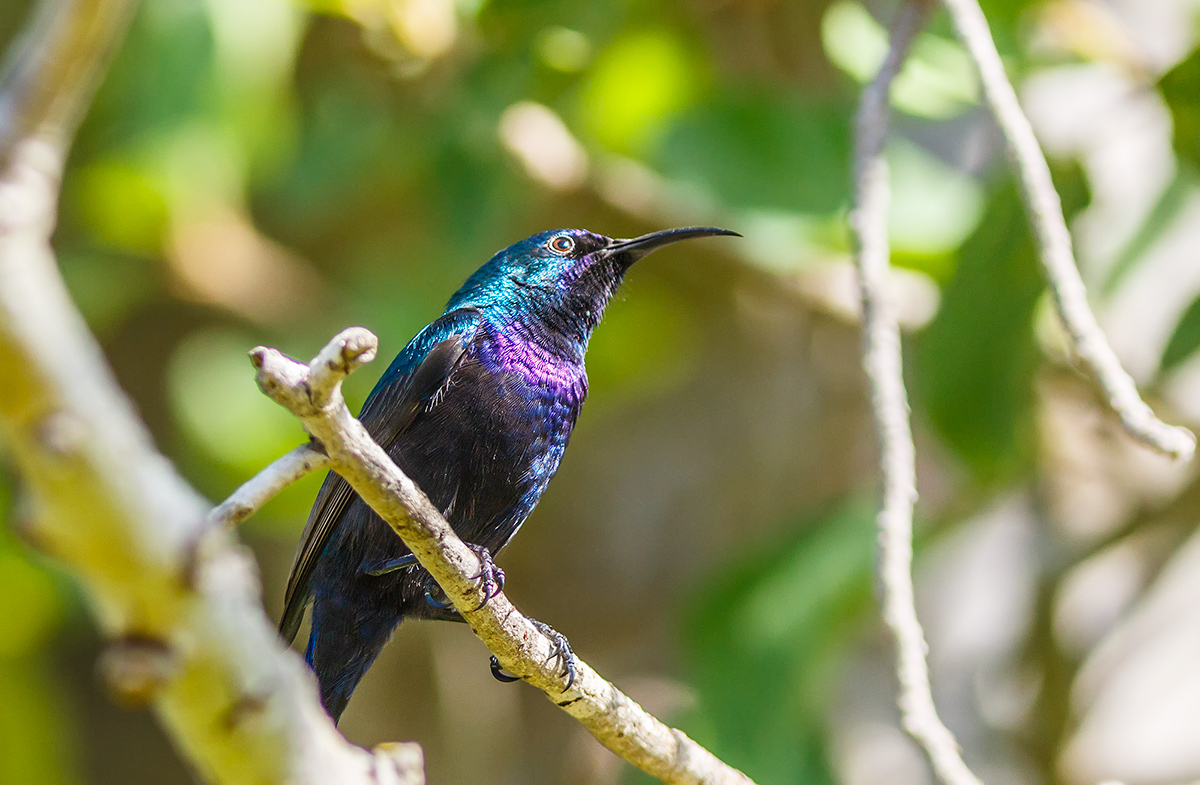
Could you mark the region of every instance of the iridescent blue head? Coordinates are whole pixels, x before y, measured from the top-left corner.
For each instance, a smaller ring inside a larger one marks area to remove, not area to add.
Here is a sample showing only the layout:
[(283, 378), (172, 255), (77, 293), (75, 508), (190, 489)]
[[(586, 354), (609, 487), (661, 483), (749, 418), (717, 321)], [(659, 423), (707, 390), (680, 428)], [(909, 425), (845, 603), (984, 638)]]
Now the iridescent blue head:
[(468, 279), (448, 304), (448, 310), (464, 307), (477, 307), (485, 311), (498, 311), (514, 320), (544, 326), (584, 343), (600, 319), (605, 307), (631, 265), (655, 250), (680, 240), (717, 235), (741, 236), (735, 232), (711, 227), (687, 227), (656, 232), (632, 239), (616, 239), (579, 229), (552, 230), (533, 235), (499, 252)]

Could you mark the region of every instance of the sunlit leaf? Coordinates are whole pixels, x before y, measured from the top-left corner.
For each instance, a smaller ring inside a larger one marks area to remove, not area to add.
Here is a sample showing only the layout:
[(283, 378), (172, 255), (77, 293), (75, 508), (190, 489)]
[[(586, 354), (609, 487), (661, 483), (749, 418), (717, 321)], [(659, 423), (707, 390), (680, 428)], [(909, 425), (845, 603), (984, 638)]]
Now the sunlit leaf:
[(643, 151), (665, 127), (667, 120), (691, 103), (696, 95), (701, 75), (696, 61), (688, 48), (672, 31), (641, 31), (618, 39), (599, 54), (585, 84), (582, 99), (582, 118), (584, 126), (600, 144), (616, 152), (631, 153)]
[(81, 222), (99, 243), (116, 250), (139, 254), (155, 255), (161, 252), (168, 218), (168, 209), (165, 185), (151, 170), (119, 160), (102, 160), (89, 165), (74, 175), (67, 194)]

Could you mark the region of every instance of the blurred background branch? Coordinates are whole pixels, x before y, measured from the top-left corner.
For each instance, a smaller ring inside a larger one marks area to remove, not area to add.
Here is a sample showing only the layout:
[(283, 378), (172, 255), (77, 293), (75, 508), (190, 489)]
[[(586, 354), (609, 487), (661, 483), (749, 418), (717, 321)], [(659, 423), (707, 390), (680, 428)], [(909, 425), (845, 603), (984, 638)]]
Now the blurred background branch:
[(899, 704), (905, 729), (922, 745), (938, 777), (947, 785), (979, 785), (979, 781), (963, 761), (956, 740), (939, 718), (934, 702), (926, 658), (927, 644), (917, 615), (912, 577), (913, 543), (913, 511), (918, 497), (915, 452), (902, 366), (901, 339), (891, 289), (887, 218), (889, 207), (889, 175), (884, 157), (891, 88), (909, 53), (913, 41), (930, 15), (932, 2), (913, 0), (901, 4), (892, 25), (888, 52), (875, 78), (864, 88), (856, 120), (855, 161), (851, 219), (863, 317), (863, 363), (869, 382), (879, 444), (883, 504), (878, 516), (883, 619), (895, 641)]
[[(893, 0), (713, 3), (466, 0), (162, 0), (142, 4), (79, 132), (64, 173), (54, 250), (69, 291), (160, 448), (207, 498), (221, 499), (304, 438), (294, 418), (262, 396), (245, 370), (245, 348), (263, 343), (308, 358), (346, 323), (370, 327), (388, 357), (444, 307), (446, 295), (495, 249), (549, 226), (581, 226), (621, 237), (686, 223), (727, 225), (747, 235), (733, 247), (668, 251), (632, 273), (589, 348), (590, 396), (563, 465), (538, 509), (503, 558), (508, 594), (532, 617), (550, 620), (629, 696), (764, 785), (929, 785), (935, 777), (919, 746), (905, 735), (895, 703), (894, 651), (874, 603), (876, 443), (860, 351), (860, 305), (846, 226), (855, 105), (887, 54)], [(1200, 521), (1196, 470), (1134, 444), (1072, 352), (1047, 292), (1036, 241), (977, 71), (944, 13), (918, 33), (890, 96), (888, 235), (921, 497), (914, 513), (914, 585), (937, 710), (984, 782), (1020, 785), (1158, 784), (1200, 780), (1196, 521)], [(1050, 165), (1093, 311), (1118, 358), (1162, 419), (1195, 428), (1200, 421), (1200, 57), (1195, 0), (981, 0), (997, 49)], [(93, 675), (103, 647), (77, 582), (21, 539), (39, 498), (0, 468), (0, 771), (16, 781), (59, 785), (192, 782), (192, 767), (149, 712), (115, 709)], [(627, 785), (641, 778), (535, 691), (494, 684), (466, 625), (414, 624), (385, 649), (339, 726), (357, 744), (414, 738), (423, 745), (430, 782)], [(295, 544), (320, 479), (317, 472), (283, 490), (237, 530), (260, 564), (268, 614), (276, 614)], [(10, 43), (35, 13), (33, 0), (0, 1), (0, 40)], [(344, 385), (352, 411), (375, 382), (365, 369)]]
[[(923, 746), (938, 777), (947, 784), (978, 785), (979, 781), (962, 760), (956, 740), (939, 718), (933, 700), (926, 657), (928, 648), (916, 611), (912, 578), (913, 511), (917, 500), (915, 448), (903, 373), (900, 333), (891, 299), (888, 235), (889, 183), (884, 155), (891, 88), (932, 5), (914, 0), (901, 4), (893, 24), (888, 51), (875, 78), (864, 88), (856, 122), (855, 175), (851, 219), (863, 315), (864, 365), (870, 384), (880, 451), (883, 498), (879, 519), (884, 620), (896, 642), (900, 708), (906, 730)], [(1106, 393), (1109, 404), (1134, 440), (1184, 462), (1191, 459), (1196, 440), (1189, 430), (1161, 423), (1138, 395), (1133, 381), (1120, 365), (1092, 314), (1071, 248), (1071, 241), (1048, 165), (1004, 69), (983, 12), (975, 0), (946, 0), (945, 4), (966, 47), (980, 71), (984, 92), (1003, 132), (1022, 186), (1022, 193), (1039, 242), (1040, 255), (1054, 303), (1070, 338), (1071, 348)]]
[(1182, 461), (1190, 461), (1195, 449), (1195, 436), (1185, 428), (1167, 425), (1157, 418), (1140, 397), (1132, 378), (1121, 366), (1088, 305), (1087, 294), (1074, 257), (1070, 234), (1063, 216), (1062, 203), (1052, 181), (1050, 170), (1029, 122), (1008, 79), (985, 16), (976, 0), (943, 0), (957, 32), (979, 70), (984, 96), (1002, 131), (1021, 186), (1021, 192), (1037, 237), (1041, 261), (1057, 313), (1070, 337), (1071, 349), (1106, 395), (1107, 401), (1131, 436), (1147, 446)]
[(55, 141), (65, 148), (90, 103), (105, 67), (123, 37), (125, 29), (137, 6), (136, 0), (68, 0), (64, 2), (41, 2), (24, 35), (6, 50), (0, 83), (0, 158), (7, 160), (18, 143), (33, 136)]

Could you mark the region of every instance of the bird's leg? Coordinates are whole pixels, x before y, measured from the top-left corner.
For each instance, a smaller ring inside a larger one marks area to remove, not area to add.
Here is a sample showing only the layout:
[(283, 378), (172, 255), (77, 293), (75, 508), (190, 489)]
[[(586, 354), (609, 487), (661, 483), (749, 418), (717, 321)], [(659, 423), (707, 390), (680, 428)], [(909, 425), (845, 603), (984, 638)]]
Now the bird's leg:
[(368, 564), (364, 572), (369, 575), (376, 577), (382, 576), (416, 564), (417, 562), (416, 556), (410, 553), (403, 556), (381, 560)]
[[(484, 546), (468, 543), (467, 546), (477, 555), (481, 563), (481, 571), (471, 579), (481, 580), (484, 591), (484, 599), (472, 612), (479, 610), (502, 591), (505, 580), (505, 572), (495, 564), (491, 552)], [(451, 602), (444, 600), (445, 596), (440, 587), (432, 577), (428, 576), (425, 582), (425, 600), (428, 605), (437, 609), (443, 609), (451, 607)]]
[[(575, 656), (566, 636), (556, 630), (546, 623), (531, 619), (531, 623), (548, 638), (552, 641), (555, 648), (550, 659), (558, 658), (562, 665), (561, 674), (568, 680), (562, 692), (566, 692), (572, 687), (576, 677)], [(518, 681), (520, 677), (504, 673), (496, 656), (492, 655), (490, 659), (490, 668), (493, 676), (499, 681), (507, 683)]]
[(472, 612), (479, 610), (502, 591), (505, 581), (505, 572), (495, 564), (492, 554), (486, 547), (474, 544), (468, 544), (469, 548), (475, 553), (480, 560), (481, 564), (480, 572), (473, 579), (480, 580), (484, 591), (483, 601)]

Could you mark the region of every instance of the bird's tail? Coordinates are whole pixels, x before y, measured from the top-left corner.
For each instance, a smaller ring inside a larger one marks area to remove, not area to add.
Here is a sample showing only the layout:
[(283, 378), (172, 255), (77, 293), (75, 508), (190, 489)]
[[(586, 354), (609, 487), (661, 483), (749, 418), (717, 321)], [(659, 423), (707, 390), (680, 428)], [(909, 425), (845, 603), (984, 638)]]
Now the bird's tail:
[(311, 631), (305, 657), (317, 677), (323, 707), (337, 723), (356, 687), (402, 618), (394, 608), (365, 607), (360, 602), (318, 591), (314, 596)]

